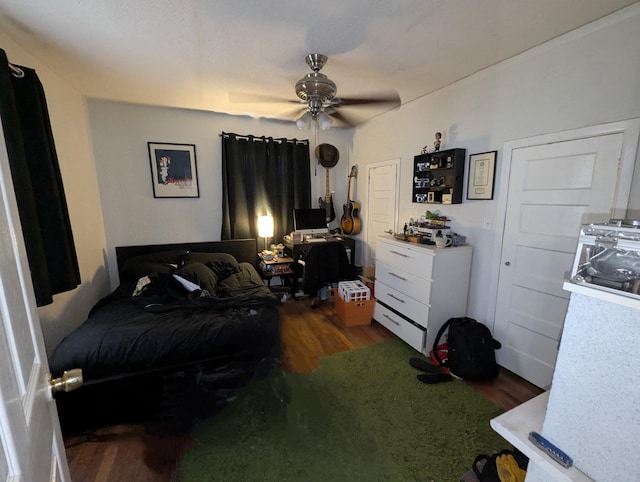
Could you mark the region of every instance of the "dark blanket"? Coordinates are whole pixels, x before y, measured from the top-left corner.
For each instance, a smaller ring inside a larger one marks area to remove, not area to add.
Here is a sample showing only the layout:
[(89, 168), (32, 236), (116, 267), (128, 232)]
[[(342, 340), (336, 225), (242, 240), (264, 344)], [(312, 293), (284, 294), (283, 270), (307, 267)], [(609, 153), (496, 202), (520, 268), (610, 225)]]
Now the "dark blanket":
[(59, 377), (65, 369), (82, 368), (85, 382), (181, 365), (221, 357), (244, 358), (257, 360), (275, 355), (279, 350), (279, 333), (277, 299), (262, 282), (254, 267), (241, 262), (239, 271), (230, 274), (218, 284), (216, 296), (199, 296), (199, 292), (189, 293), (172, 283), (141, 296), (132, 297), (132, 286), (122, 286), (97, 304), (86, 321), (57, 347), (48, 360), (53, 377)]

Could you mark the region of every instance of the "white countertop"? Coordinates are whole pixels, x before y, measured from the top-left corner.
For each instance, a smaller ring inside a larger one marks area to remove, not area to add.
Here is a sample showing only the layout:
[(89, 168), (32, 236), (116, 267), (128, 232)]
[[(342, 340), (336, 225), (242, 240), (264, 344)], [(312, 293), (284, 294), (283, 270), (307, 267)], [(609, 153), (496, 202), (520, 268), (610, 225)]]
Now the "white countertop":
[(544, 452), (527, 439), (531, 430), (542, 434), (542, 427), (545, 416), (549, 395), (548, 391), (491, 420), (491, 427), (499, 434), (529, 458), (531, 462), (536, 464), (550, 476), (552, 481), (578, 481), (587, 482), (594, 481), (574, 466), (566, 469), (553, 460)]

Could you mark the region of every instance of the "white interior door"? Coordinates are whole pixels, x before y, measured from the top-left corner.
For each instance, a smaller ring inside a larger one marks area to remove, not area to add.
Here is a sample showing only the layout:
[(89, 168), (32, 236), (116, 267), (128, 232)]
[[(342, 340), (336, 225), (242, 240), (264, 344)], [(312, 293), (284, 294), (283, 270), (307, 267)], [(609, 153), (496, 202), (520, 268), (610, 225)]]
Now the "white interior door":
[(397, 224), (397, 212), (399, 176), (399, 168), (400, 160), (396, 159), (369, 165), (367, 169), (367, 179), (368, 185), (366, 215), (367, 252), (363, 260), (366, 267), (375, 266), (375, 250), (377, 237), (390, 230), (395, 231)]
[(541, 387), (547, 387), (551, 382), (569, 296), (562, 288), (563, 281), (569, 278), (581, 224), (608, 221), (616, 203), (621, 155), (624, 136), (621, 132), (541, 145), (519, 148), (512, 150), (495, 319), (495, 338), (502, 342), (502, 349), (496, 352), (499, 364)]
[(45, 351), (14, 194), (3, 131), (0, 129), (1, 144), (0, 149), (0, 319), (1, 323), (0, 340), (0, 480), (15, 482), (35, 482), (50, 480), (70, 481), (69, 473), (55, 403), (52, 399), (47, 377), (49, 371)]

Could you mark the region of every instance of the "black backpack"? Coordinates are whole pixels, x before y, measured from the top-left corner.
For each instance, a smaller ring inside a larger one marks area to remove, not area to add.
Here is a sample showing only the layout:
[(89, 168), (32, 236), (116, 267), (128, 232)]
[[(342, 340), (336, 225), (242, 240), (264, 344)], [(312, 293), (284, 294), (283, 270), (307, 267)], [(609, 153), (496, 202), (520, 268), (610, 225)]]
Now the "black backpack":
[[(433, 353), (439, 366), (448, 368), (452, 374), (466, 380), (483, 380), (497, 377), (499, 370), (496, 360), (494, 351), (502, 346), (498, 341), (494, 340), (487, 326), (471, 318), (465, 317), (451, 318), (440, 328), (434, 342)], [(447, 360), (443, 362), (438, 353), (438, 345), (447, 328), (449, 330), (447, 338), (448, 348), (448, 355)]]

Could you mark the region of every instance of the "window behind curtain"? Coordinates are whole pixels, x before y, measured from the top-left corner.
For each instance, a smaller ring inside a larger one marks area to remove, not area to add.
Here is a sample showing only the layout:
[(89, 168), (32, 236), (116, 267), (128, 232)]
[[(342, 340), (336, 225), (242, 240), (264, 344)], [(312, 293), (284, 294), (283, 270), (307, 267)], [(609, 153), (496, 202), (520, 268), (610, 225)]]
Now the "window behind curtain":
[(298, 208), (311, 208), (311, 188), (309, 140), (276, 139), (269, 137), (242, 136), (231, 133), (222, 133), (223, 218), (221, 239), (258, 238), (257, 217), (261, 215), (271, 215), (274, 219), (274, 240), (280, 240), (286, 234), (293, 231), (293, 209)]

